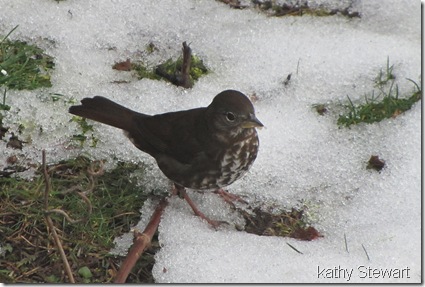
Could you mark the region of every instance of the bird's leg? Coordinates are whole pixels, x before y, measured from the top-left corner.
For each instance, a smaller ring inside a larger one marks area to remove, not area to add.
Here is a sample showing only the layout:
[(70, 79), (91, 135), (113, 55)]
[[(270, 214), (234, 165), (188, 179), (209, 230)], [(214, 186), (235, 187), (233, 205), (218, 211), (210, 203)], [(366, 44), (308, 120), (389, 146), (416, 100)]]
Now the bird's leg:
[(248, 202), (243, 199), (239, 196), (228, 192), (220, 188), (220, 189), (214, 191), (214, 193), (220, 195), (224, 200), (225, 201), (231, 205), (234, 206), (234, 202), (236, 201), (241, 203), (248, 204)]
[(192, 209), (195, 214), (196, 215), (205, 220), (212, 226), (216, 228), (223, 222), (212, 220), (210, 219), (201, 212), (187, 194), (186, 189), (182, 186), (175, 184), (174, 183), (175, 189), (173, 189), (173, 194), (177, 194), (180, 197), (184, 198), (189, 205)]

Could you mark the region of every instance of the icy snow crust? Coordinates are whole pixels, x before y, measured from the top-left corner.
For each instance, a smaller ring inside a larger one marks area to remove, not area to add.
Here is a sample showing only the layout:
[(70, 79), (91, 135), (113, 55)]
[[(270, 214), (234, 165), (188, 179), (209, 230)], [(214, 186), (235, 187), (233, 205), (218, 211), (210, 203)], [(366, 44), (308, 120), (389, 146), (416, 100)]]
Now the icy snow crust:
[[(216, 231), (196, 217), (181, 199), (171, 198), (159, 228), (161, 249), (157, 255), (153, 272), (157, 282), (321, 282), (397, 282), (421, 282), (421, 109), (420, 102), (403, 115), (374, 124), (362, 124), (349, 129), (336, 127), (336, 116), (320, 116), (311, 108), (312, 104), (345, 101), (347, 96), (354, 100), (360, 99), (373, 88), (373, 79), (389, 57), (401, 92), (407, 95), (414, 87), (404, 78), (410, 78), (418, 82), (421, 74), (421, 15), (419, 1), (353, 1), (353, 9), (361, 13), (362, 18), (328, 17), (294, 17), (272, 18), (253, 10), (234, 10), (219, 2), (203, 0), (157, 1), (62, 1), (0, 0), (0, 34), (4, 35), (16, 25), (20, 25), (10, 38), (27, 40), (40, 46), (56, 59), (52, 89), (32, 91), (8, 91), (7, 103), (12, 107), (5, 120), (5, 125), (15, 127), (21, 123), (32, 123), (33, 129), (26, 130), (33, 143), (25, 145), (21, 156), (39, 163), (42, 149), (46, 149), (51, 162), (86, 152), (97, 158), (116, 158), (122, 160), (142, 161), (149, 164), (150, 176), (145, 182), (153, 188), (166, 190), (169, 186), (151, 158), (138, 150), (116, 129), (94, 123), (96, 135), (100, 140), (97, 148), (69, 149), (69, 137), (79, 132), (77, 125), (69, 122), (68, 103), (46, 101), (48, 93), (59, 93), (78, 100), (86, 96), (102, 95), (139, 111), (153, 114), (208, 105), (216, 93), (226, 89), (237, 89), (249, 95), (255, 93), (259, 100), (255, 104), (258, 117), (267, 127), (259, 131), (260, 153), (250, 172), (241, 180), (229, 187), (229, 191), (246, 197), (248, 201), (290, 208), (303, 202), (308, 205), (312, 222), (324, 237), (311, 242), (285, 238), (259, 236), (237, 231), (231, 225)], [(129, 58), (143, 58), (154, 65), (180, 53), (182, 41), (189, 43), (193, 51), (203, 59), (212, 72), (198, 81), (190, 91), (175, 87), (163, 81), (135, 80), (129, 73), (112, 70), (111, 64)], [(242, 220), (215, 194), (189, 193), (205, 213), (215, 219), (238, 223)], [(368, 268), (404, 270), (402, 278), (375, 278)], [(365, 168), (369, 157), (375, 154), (386, 161), (386, 168), (380, 173)], [(143, 206), (144, 214), (139, 227), (143, 229), (155, 205), (152, 201)], [(1, 142), (0, 167), (4, 167), (7, 156), (15, 152)], [(150, 42), (160, 49), (149, 56), (144, 47)], [(282, 82), (291, 72), (292, 78), (286, 87)], [(117, 80), (130, 80), (129, 84), (113, 84)], [(302, 254), (295, 252), (287, 243), (297, 248)], [(41, 125), (44, 133), (37, 132)]]

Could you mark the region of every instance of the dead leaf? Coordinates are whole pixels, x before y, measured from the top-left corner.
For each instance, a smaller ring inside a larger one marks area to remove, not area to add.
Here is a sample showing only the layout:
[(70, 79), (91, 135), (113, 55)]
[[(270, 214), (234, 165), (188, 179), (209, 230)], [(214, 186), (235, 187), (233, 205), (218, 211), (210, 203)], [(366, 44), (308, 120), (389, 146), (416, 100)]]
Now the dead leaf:
[(123, 71), (131, 71), (131, 63), (130, 59), (125, 60), (127, 61), (115, 63), (112, 68), (116, 70)]

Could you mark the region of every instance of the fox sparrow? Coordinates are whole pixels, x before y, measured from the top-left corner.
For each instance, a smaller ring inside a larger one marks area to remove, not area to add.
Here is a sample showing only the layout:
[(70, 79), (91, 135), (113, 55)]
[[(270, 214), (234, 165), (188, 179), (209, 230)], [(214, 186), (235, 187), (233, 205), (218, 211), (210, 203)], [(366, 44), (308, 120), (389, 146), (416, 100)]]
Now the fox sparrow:
[(208, 221), (212, 226), (217, 223), (208, 219), (196, 207), (185, 192), (185, 187), (198, 190), (219, 189), (232, 183), (244, 175), (252, 165), (257, 155), (259, 142), (255, 127), (263, 127), (262, 123), (256, 118), (253, 105), (245, 95), (235, 90), (225, 90), (217, 95), (209, 106), (187, 110), (154, 115), (153, 116), (140, 113), (131, 110), (103, 97), (84, 98), (79, 106), (73, 106), (69, 108), (70, 113), (122, 129), (135, 146), (155, 158), (159, 167), (166, 177), (173, 181), (178, 193), (183, 196), (190, 205), (195, 213)]

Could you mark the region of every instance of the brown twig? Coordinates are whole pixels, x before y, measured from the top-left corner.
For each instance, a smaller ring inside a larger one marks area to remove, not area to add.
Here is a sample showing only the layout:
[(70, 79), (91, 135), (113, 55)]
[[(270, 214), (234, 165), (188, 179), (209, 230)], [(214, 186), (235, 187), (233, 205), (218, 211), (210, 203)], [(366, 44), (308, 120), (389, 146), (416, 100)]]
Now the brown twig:
[(180, 86), (184, 87), (185, 88), (190, 88), (194, 85), (193, 84), (190, 80), (190, 76), (191, 58), (191, 48), (185, 43), (187, 42), (183, 42), (183, 60), (181, 70), (181, 77)]
[[(78, 191), (79, 187), (73, 187), (66, 192), (67, 193), (72, 192), (76, 194), (83, 199), (83, 201), (87, 204), (88, 210), (88, 217), (92, 214), (93, 207), (90, 200), (87, 196), (87, 194), (91, 193), (94, 189), (96, 185), (95, 177), (96, 178), (104, 174), (103, 161), (98, 161), (98, 162), (91, 163), (89, 167), (87, 168), (87, 172), (89, 176), (89, 186), (86, 191), (80, 192)], [(58, 213), (63, 215), (69, 222), (73, 224), (81, 221), (84, 219), (73, 220), (65, 211), (58, 209), (53, 209), (48, 211), (51, 213)], [(95, 171), (94, 163), (99, 165)]]
[(87, 204), (88, 208), (88, 215), (89, 217), (92, 213), (93, 209), (93, 207), (89, 198), (82, 192), (76, 192), (84, 201)]
[(250, 7), (247, 5), (242, 5), (239, 0), (219, 0), (219, 1), (228, 5), (232, 8), (237, 9), (244, 9)]
[(66, 212), (60, 209), (49, 209), (51, 210), (46, 210), (47, 215), (48, 214), (55, 213), (63, 215), (68, 222), (72, 224), (76, 223), (81, 221), (81, 219), (75, 220), (70, 217)]
[[(104, 167), (104, 162), (102, 161), (95, 161), (94, 163), (93, 161), (87, 169), (88, 173), (92, 176), (94, 177), (98, 177), (104, 174), (104, 170), (103, 165)], [(94, 165), (97, 164), (98, 166), (96, 170), (94, 166)]]
[(69, 279), (70, 283), (76, 283), (74, 278), (68, 261), (65, 253), (63, 249), (62, 244), (56, 231), (56, 229), (51, 218), (49, 214), (48, 205), (48, 199), (51, 188), (50, 178), (48, 174), (46, 163), (46, 153), (44, 149), (42, 152), (42, 160), (43, 174), (45, 181), (44, 207), (45, 211), (45, 217), (47, 225), (51, 232), (55, 242), (57, 248), (59, 252), (64, 265), (65, 270)]
[(150, 219), (148, 224), (142, 233), (136, 231), (134, 235), (135, 237), (132, 245), (122, 265), (115, 278), (114, 283), (124, 283), (135, 264), (140, 257), (144, 251), (149, 245), (157, 229), (161, 219), (162, 214), (164, 210), (168, 203), (167, 199), (163, 198), (159, 203), (156, 208)]
[[(87, 194), (90, 193), (94, 190), (95, 184), (96, 183), (95, 178), (96, 178), (104, 174), (104, 170), (103, 165), (104, 165), (103, 161), (97, 161), (99, 162), (95, 162), (99, 165), (97, 170), (95, 170), (94, 165), (95, 164), (94, 162), (90, 164), (90, 165), (87, 169), (87, 171), (89, 175), (89, 188), (83, 193)], [(91, 203), (88, 201), (90, 207), (91, 209)]]

